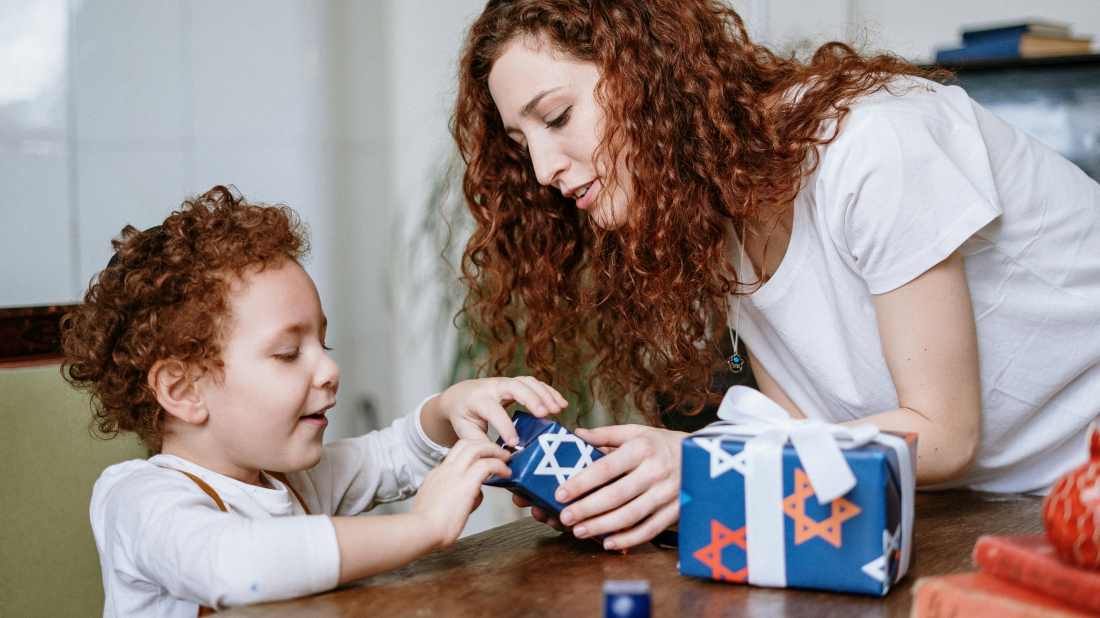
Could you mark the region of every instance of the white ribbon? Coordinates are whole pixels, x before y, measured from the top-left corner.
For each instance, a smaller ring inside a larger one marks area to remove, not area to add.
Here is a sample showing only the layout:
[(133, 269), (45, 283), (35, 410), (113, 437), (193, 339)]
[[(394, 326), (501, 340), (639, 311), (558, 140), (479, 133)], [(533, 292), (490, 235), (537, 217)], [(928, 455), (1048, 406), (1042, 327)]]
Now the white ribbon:
[(786, 587), (785, 543), (783, 497), (782, 452), (788, 440), (792, 444), (820, 504), (827, 504), (849, 492), (856, 484), (856, 478), (841, 450), (859, 448), (873, 442), (892, 448), (898, 456), (901, 477), (902, 541), (898, 580), (907, 572), (910, 557), (915, 483), (908, 444), (901, 438), (880, 432), (876, 426), (869, 424), (848, 427), (826, 423), (818, 419), (792, 419), (784, 409), (758, 391), (744, 386), (733, 386), (726, 394), (718, 410), (720, 421), (695, 432), (695, 436), (737, 437), (746, 440), (742, 453), (731, 467), (738, 469), (745, 477), (747, 564), (750, 583), (761, 586)]

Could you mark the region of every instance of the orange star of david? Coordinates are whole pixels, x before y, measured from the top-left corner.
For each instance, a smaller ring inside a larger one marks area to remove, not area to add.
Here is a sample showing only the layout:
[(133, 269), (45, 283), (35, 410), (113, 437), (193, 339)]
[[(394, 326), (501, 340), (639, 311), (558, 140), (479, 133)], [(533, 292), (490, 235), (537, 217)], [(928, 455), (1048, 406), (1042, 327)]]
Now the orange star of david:
[(716, 520), (711, 520), (711, 543), (696, 551), (691, 555), (712, 569), (712, 579), (723, 581), (746, 582), (748, 571), (747, 566), (735, 572), (724, 566), (721, 561), (721, 555), (722, 549), (730, 545), (735, 545), (743, 550), (747, 549), (746, 540), (746, 528), (742, 527), (736, 531), (732, 531)]
[(795, 468), (795, 491), (784, 499), (783, 505), (784, 513), (795, 521), (795, 544), (799, 545), (817, 536), (839, 549), (842, 544), (841, 527), (843, 522), (856, 516), (861, 512), (860, 508), (844, 498), (836, 498), (831, 504), (832, 511), (830, 517), (820, 522), (813, 519), (805, 513), (805, 500), (814, 495), (814, 491), (806, 474), (801, 468)]

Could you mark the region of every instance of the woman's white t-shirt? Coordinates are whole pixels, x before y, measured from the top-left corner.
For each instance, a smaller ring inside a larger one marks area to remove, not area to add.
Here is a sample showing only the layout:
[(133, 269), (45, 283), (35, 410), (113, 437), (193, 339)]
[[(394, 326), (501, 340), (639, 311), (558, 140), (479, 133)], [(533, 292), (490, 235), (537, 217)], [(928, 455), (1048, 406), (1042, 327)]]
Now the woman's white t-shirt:
[(1042, 491), (1069, 468), (1086, 458), (1084, 435), (1090, 421), (1100, 416), (1100, 186), (1067, 160), (975, 103), (962, 89), (914, 79), (913, 87), (899, 95), (879, 92), (854, 103), (835, 141), (819, 149), (820, 164), (794, 202), (794, 223), (789, 248), (773, 277), (741, 301), (740, 334), (758, 361), (805, 415), (838, 423), (898, 408), (898, 397), (884, 358), (872, 297), (907, 284), (958, 249), (963, 258), (977, 326), (983, 420), (981, 444), (975, 464), (965, 475), (941, 487), (966, 487), (997, 492)]

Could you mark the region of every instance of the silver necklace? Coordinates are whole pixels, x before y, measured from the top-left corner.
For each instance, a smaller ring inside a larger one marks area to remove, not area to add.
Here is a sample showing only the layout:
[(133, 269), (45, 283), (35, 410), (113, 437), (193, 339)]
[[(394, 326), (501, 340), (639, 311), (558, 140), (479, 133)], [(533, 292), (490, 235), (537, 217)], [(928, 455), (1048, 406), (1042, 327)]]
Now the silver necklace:
[[(744, 364), (744, 359), (738, 354), (739, 336), (739, 320), (741, 299), (741, 295), (737, 293), (737, 297), (734, 324), (731, 328), (727, 317), (727, 325), (733, 345), (733, 354), (727, 359), (727, 363), (731, 372), (735, 373), (739, 373), (743, 370)], [(745, 250), (742, 238), (739, 265), (737, 272), (738, 282), (738, 289), (740, 286), (740, 279), (743, 272), (743, 267)], [(728, 313), (731, 309), (729, 303), (729, 294), (726, 294), (725, 297)]]

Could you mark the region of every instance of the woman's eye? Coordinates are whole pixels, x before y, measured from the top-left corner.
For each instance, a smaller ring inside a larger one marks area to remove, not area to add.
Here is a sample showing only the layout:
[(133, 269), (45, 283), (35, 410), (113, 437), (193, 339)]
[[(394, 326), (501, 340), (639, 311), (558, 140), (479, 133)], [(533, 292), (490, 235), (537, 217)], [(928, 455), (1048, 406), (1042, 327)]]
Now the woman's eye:
[(547, 128), (554, 128), (559, 127), (565, 125), (569, 118), (570, 113), (572, 108), (569, 107), (560, 115), (554, 119), (547, 122)]
[(275, 355), (276, 358), (284, 362), (291, 362), (297, 359), (299, 355), (299, 351), (297, 348), (292, 351), (280, 354)]

